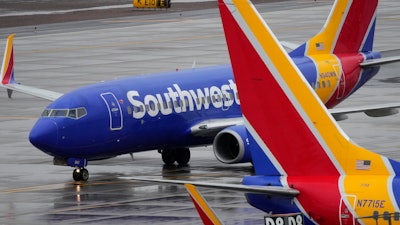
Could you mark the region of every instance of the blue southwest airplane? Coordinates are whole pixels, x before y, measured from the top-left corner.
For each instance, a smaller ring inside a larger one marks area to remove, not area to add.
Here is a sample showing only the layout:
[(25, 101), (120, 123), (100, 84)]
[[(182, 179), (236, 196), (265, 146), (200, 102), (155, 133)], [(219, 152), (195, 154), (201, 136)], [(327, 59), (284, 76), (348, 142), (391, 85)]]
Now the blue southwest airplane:
[[(185, 183), (191, 197), (205, 224), (220, 224), (219, 220), (193, 186), (194, 185), (246, 191), (254, 193), (247, 194), (247, 202), (267, 213), (264, 224), (269, 225), (336, 224), (356, 225), (361, 224), (400, 224), (400, 163), (396, 161), (368, 150), (352, 142), (339, 126), (307, 81), (302, 73), (277, 40), (275, 36), (251, 3), (246, 0), (219, 0), (219, 8), (238, 92), (241, 97), (241, 107), (256, 175), (244, 177), (241, 185), (168, 180), (138, 179), (174, 183)], [(368, 7), (376, 4), (378, 0), (338, 0), (335, 5), (343, 10), (355, 7)]]
[[(136, 76), (104, 82), (82, 87), (65, 94), (31, 87), (19, 84), (14, 77), (13, 34), (8, 39), (2, 66), (2, 86), (6, 88), (10, 98), (13, 91), (18, 91), (53, 101), (43, 112), (29, 134), (30, 142), (37, 148), (54, 157), (54, 164), (74, 167), (73, 178), (78, 181), (88, 179), (89, 174), (86, 168), (88, 161), (108, 158), (135, 152), (158, 149), (165, 163), (188, 164), (190, 157), (189, 147), (213, 144), (217, 159), (225, 163), (251, 162), (251, 158), (246, 130), (244, 126), (236, 84), (233, 77), (231, 65), (227, 65), (142, 76)], [(335, 4), (322, 31), (305, 43), (289, 53), (292, 59), (327, 107), (333, 107), (353, 93), (378, 72), (380, 64), (398, 61), (400, 57), (388, 58), (380, 58), (380, 53), (372, 51), (376, 19), (376, 1), (367, 4), (352, 4), (345, 0), (339, 0)], [(335, 109), (334, 114), (338, 119), (342, 119), (344, 114), (362, 111), (373, 116), (394, 114), (400, 104), (344, 109)]]

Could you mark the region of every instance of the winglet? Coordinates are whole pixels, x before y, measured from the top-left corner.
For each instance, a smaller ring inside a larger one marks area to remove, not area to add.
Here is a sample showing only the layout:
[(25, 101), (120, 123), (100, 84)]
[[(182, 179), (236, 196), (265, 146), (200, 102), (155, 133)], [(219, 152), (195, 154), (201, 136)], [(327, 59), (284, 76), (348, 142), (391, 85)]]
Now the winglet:
[[(10, 84), (11, 83), (15, 83), (14, 76), (14, 58), (13, 39), (15, 35), (16, 34), (12, 34), (8, 37), (3, 60), (1, 72), (2, 78), (2, 85)], [(8, 89), (7, 90), (9, 99), (10, 97), (11, 99), (12, 91), (13, 90)]]
[(16, 82), (14, 78), (14, 58), (13, 39), (16, 34), (12, 34), (8, 37), (3, 60), (1, 71), (1, 82), (0, 87), (6, 88), (8, 93), (8, 97), (11, 98), (12, 92), (15, 91), (19, 92), (49, 100), (53, 101), (63, 95), (62, 93), (37, 88), (28, 86), (22, 85)]
[(209, 206), (206, 201), (197, 190), (195, 186), (191, 184), (185, 184), (185, 186), (200, 216), (202, 220), (205, 225), (217, 225), (222, 224), (219, 220), (216, 215), (213, 211)]
[(15, 35), (16, 34), (12, 34), (8, 37), (4, 55), (2, 66), (2, 82), (3, 86), (5, 84), (14, 83), (14, 60), (13, 43), (13, 39)]

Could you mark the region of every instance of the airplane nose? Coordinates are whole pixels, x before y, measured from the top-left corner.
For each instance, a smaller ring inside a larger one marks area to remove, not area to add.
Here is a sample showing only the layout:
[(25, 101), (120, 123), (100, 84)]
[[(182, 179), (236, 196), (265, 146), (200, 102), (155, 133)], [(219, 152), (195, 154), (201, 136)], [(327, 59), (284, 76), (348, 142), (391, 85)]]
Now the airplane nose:
[(56, 122), (53, 121), (48, 119), (39, 119), (34, 126), (31, 131), (29, 137), (30, 142), (36, 147), (41, 150), (46, 152), (52, 150), (50, 149), (56, 146), (58, 142), (58, 128)]

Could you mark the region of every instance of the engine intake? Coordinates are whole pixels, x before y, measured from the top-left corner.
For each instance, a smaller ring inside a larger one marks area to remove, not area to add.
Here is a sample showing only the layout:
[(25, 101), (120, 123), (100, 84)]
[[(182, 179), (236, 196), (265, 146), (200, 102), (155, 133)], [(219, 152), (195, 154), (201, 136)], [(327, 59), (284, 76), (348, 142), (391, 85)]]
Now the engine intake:
[(218, 133), (214, 139), (213, 146), (214, 153), (216, 158), (220, 161), (227, 164), (243, 163), (247, 162), (251, 162), (251, 154), (248, 141), (246, 129), (243, 125), (238, 125), (236, 126), (228, 127)]

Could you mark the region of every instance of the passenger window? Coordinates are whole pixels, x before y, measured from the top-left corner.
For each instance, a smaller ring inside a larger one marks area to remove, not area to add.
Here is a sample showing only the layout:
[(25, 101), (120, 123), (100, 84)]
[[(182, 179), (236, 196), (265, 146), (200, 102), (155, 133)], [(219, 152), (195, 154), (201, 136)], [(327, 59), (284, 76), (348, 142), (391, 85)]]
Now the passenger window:
[(132, 110), (130, 106), (127, 106), (127, 111), (129, 115), (132, 114)]
[(325, 88), (326, 87), (325, 82), (326, 81), (322, 81), (322, 88)]

